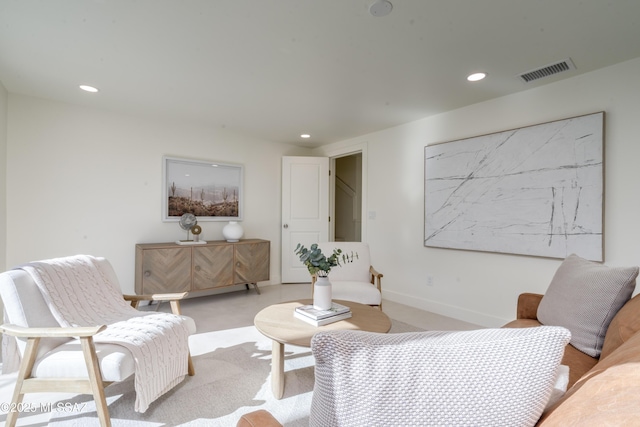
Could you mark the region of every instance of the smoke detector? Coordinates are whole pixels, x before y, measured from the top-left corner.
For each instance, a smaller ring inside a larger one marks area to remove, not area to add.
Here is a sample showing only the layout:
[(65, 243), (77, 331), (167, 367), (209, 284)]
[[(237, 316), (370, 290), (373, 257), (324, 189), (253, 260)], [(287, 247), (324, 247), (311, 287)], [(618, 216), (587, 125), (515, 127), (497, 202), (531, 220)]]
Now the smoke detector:
[(389, 1), (385, 0), (378, 0), (370, 6), (369, 11), (371, 15), (378, 17), (386, 16), (392, 11), (393, 5)]

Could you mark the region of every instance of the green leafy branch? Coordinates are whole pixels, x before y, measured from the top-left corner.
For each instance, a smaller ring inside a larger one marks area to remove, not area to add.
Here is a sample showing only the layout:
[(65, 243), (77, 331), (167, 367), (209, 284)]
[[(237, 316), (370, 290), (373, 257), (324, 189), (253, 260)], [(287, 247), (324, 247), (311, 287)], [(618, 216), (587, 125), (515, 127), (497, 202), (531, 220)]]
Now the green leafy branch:
[(358, 259), (358, 254), (351, 252), (351, 254), (343, 254), (341, 249), (334, 249), (332, 254), (327, 258), (318, 247), (318, 245), (313, 243), (308, 250), (305, 246), (298, 244), (294, 252), (300, 259), (303, 264), (307, 267), (310, 274), (326, 278), (333, 267), (340, 266), (344, 264), (353, 262), (356, 259)]

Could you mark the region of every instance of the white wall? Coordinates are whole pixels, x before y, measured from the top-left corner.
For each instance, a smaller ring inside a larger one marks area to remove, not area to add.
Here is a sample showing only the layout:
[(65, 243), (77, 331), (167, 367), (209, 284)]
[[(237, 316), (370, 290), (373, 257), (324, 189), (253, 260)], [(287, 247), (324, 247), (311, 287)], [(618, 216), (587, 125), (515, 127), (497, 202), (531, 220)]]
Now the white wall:
[(6, 257), (6, 243), (7, 237), (6, 232), (7, 228), (6, 217), (6, 175), (7, 159), (6, 155), (7, 147), (7, 121), (8, 93), (0, 81), (0, 272), (6, 269), (5, 261)]
[[(7, 267), (33, 260), (83, 253), (107, 257), (114, 265), (124, 292), (133, 292), (135, 243), (172, 241), (186, 238), (185, 232), (175, 223), (163, 223), (161, 219), (162, 155), (244, 164), (245, 168), (244, 185), (244, 238), (263, 238), (271, 241), (271, 283), (280, 283), (280, 209), (281, 157), (287, 155), (308, 155), (308, 150), (269, 141), (240, 136), (227, 130), (190, 123), (153, 120), (11, 94), (8, 101), (7, 184)], [(224, 222), (201, 222), (204, 240), (221, 240)]]
[[(271, 274), (273, 284), (280, 281), (280, 164), (283, 155), (310, 155), (310, 151), (258, 139), (242, 137), (225, 130), (182, 122), (174, 123), (139, 118), (10, 94), (8, 98), (8, 119), (4, 120), (0, 110), (0, 154), (5, 141), (7, 149), (6, 242), (6, 267), (31, 260), (78, 253), (106, 255), (114, 265), (125, 292), (133, 292), (134, 243), (169, 241), (183, 238), (183, 231), (174, 223), (160, 222), (161, 155), (232, 162), (245, 164), (245, 236), (272, 240)], [(504, 130), (599, 111), (606, 111), (605, 220), (605, 263), (611, 265), (640, 265), (640, 198), (638, 194), (640, 145), (640, 58), (591, 73), (328, 146), (315, 150), (315, 154), (334, 153), (350, 147), (366, 147), (364, 173), (369, 178), (363, 198), (367, 211), (376, 213), (376, 219), (366, 219), (364, 240), (370, 242), (374, 266), (384, 273), (383, 285), (386, 298), (483, 325), (496, 327), (515, 317), (516, 296), (522, 292), (544, 292), (560, 260), (430, 248), (423, 247), (423, 161), (425, 145)], [(222, 223), (202, 222), (204, 239), (221, 239)], [(6, 91), (0, 89), (0, 109), (6, 104)], [(427, 276), (433, 276), (433, 286), (427, 286)], [(0, 221), (0, 236), (5, 225)], [(0, 213), (4, 198), (0, 197)]]
[[(640, 264), (640, 195), (638, 189), (640, 175), (640, 58), (610, 67), (555, 83), (424, 119), (401, 126), (323, 147), (314, 152), (319, 155), (356, 144), (365, 144), (368, 148), (367, 164), (368, 180), (367, 211), (376, 213), (376, 218), (368, 220), (367, 233), (362, 240), (370, 242), (374, 266), (384, 274), (383, 287), (385, 298), (487, 326), (499, 326), (514, 318), (517, 295), (524, 291), (544, 293), (561, 260), (423, 247), (424, 211), (424, 149), (426, 145), (505, 130), (605, 110), (605, 264), (623, 266)], [(433, 286), (427, 286), (427, 276), (433, 276)]]

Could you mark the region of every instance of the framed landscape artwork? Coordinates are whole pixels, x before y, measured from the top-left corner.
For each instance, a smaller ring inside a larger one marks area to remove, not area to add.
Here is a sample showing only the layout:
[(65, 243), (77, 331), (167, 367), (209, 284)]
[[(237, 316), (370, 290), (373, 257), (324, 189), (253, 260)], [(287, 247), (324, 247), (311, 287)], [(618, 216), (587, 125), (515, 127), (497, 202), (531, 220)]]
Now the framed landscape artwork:
[(556, 258), (564, 258), (573, 253), (592, 261), (603, 261), (603, 204), (604, 112), (591, 114), (497, 133), (448, 142), (425, 147), (425, 213), (424, 246), (517, 254)]
[(163, 161), (163, 185), (162, 220), (166, 222), (178, 221), (183, 214), (188, 213), (194, 214), (198, 221), (217, 221), (242, 220), (243, 210), (243, 165), (229, 164), (211, 161), (191, 160), (164, 156)]

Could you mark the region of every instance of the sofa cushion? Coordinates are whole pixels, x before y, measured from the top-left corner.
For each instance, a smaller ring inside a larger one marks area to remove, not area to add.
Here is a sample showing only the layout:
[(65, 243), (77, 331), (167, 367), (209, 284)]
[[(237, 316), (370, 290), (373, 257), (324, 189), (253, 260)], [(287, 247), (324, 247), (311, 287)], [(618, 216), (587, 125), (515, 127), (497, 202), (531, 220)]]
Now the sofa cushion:
[(640, 393), (640, 334), (635, 334), (617, 349), (594, 367), (579, 381), (548, 411), (543, 416), (537, 425), (541, 427), (592, 426), (596, 427), (607, 426), (627, 426), (638, 425), (639, 414), (638, 407), (638, 397)]
[[(638, 396), (640, 392), (640, 364), (630, 369), (624, 366), (617, 366), (610, 369), (587, 382), (578, 392), (565, 401), (540, 425), (550, 427), (555, 426), (559, 427), (576, 426), (584, 427), (589, 426), (629, 426), (638, 425)], [(601, 392), (606, 389), (606, 393)]]
[(635, 288), (635, 280), (638, 274), (638, 267), (610, 267), (583, 259), (573, 254), (564, 260), (556, 272), (538, 308), (537, 317), (542, 324), (567, 327), (572, 333), (571, 344), (579, 350), (592, 357), (599, 357), (607, 330), (611, 321), (621, 307), (629, 300)]
[(637, 295), (623, 306), (610, 323), (604, 342), (601, 355), (601, 359), (605, 358), (640, 330), (640, 316), (637, 314), (640, 313), (640, 295)]
[(315, 373), (316, 377), (310, 416), (310, 426), (415, 425), (438, 425), (456, 426), (479, 425), (531, 426), (536, 423), (551, 395), (557, 370), (566, 345), (570, 339), (570, 333), (566, 328), (541, 326), (536, 328), (512, 329), (488, 329), (458, 332), (428, 332), (393, 334), (378, 334), (359, 331), (330, 331), (317, 333), (312, 340), (312, 350), (316, 360)]

